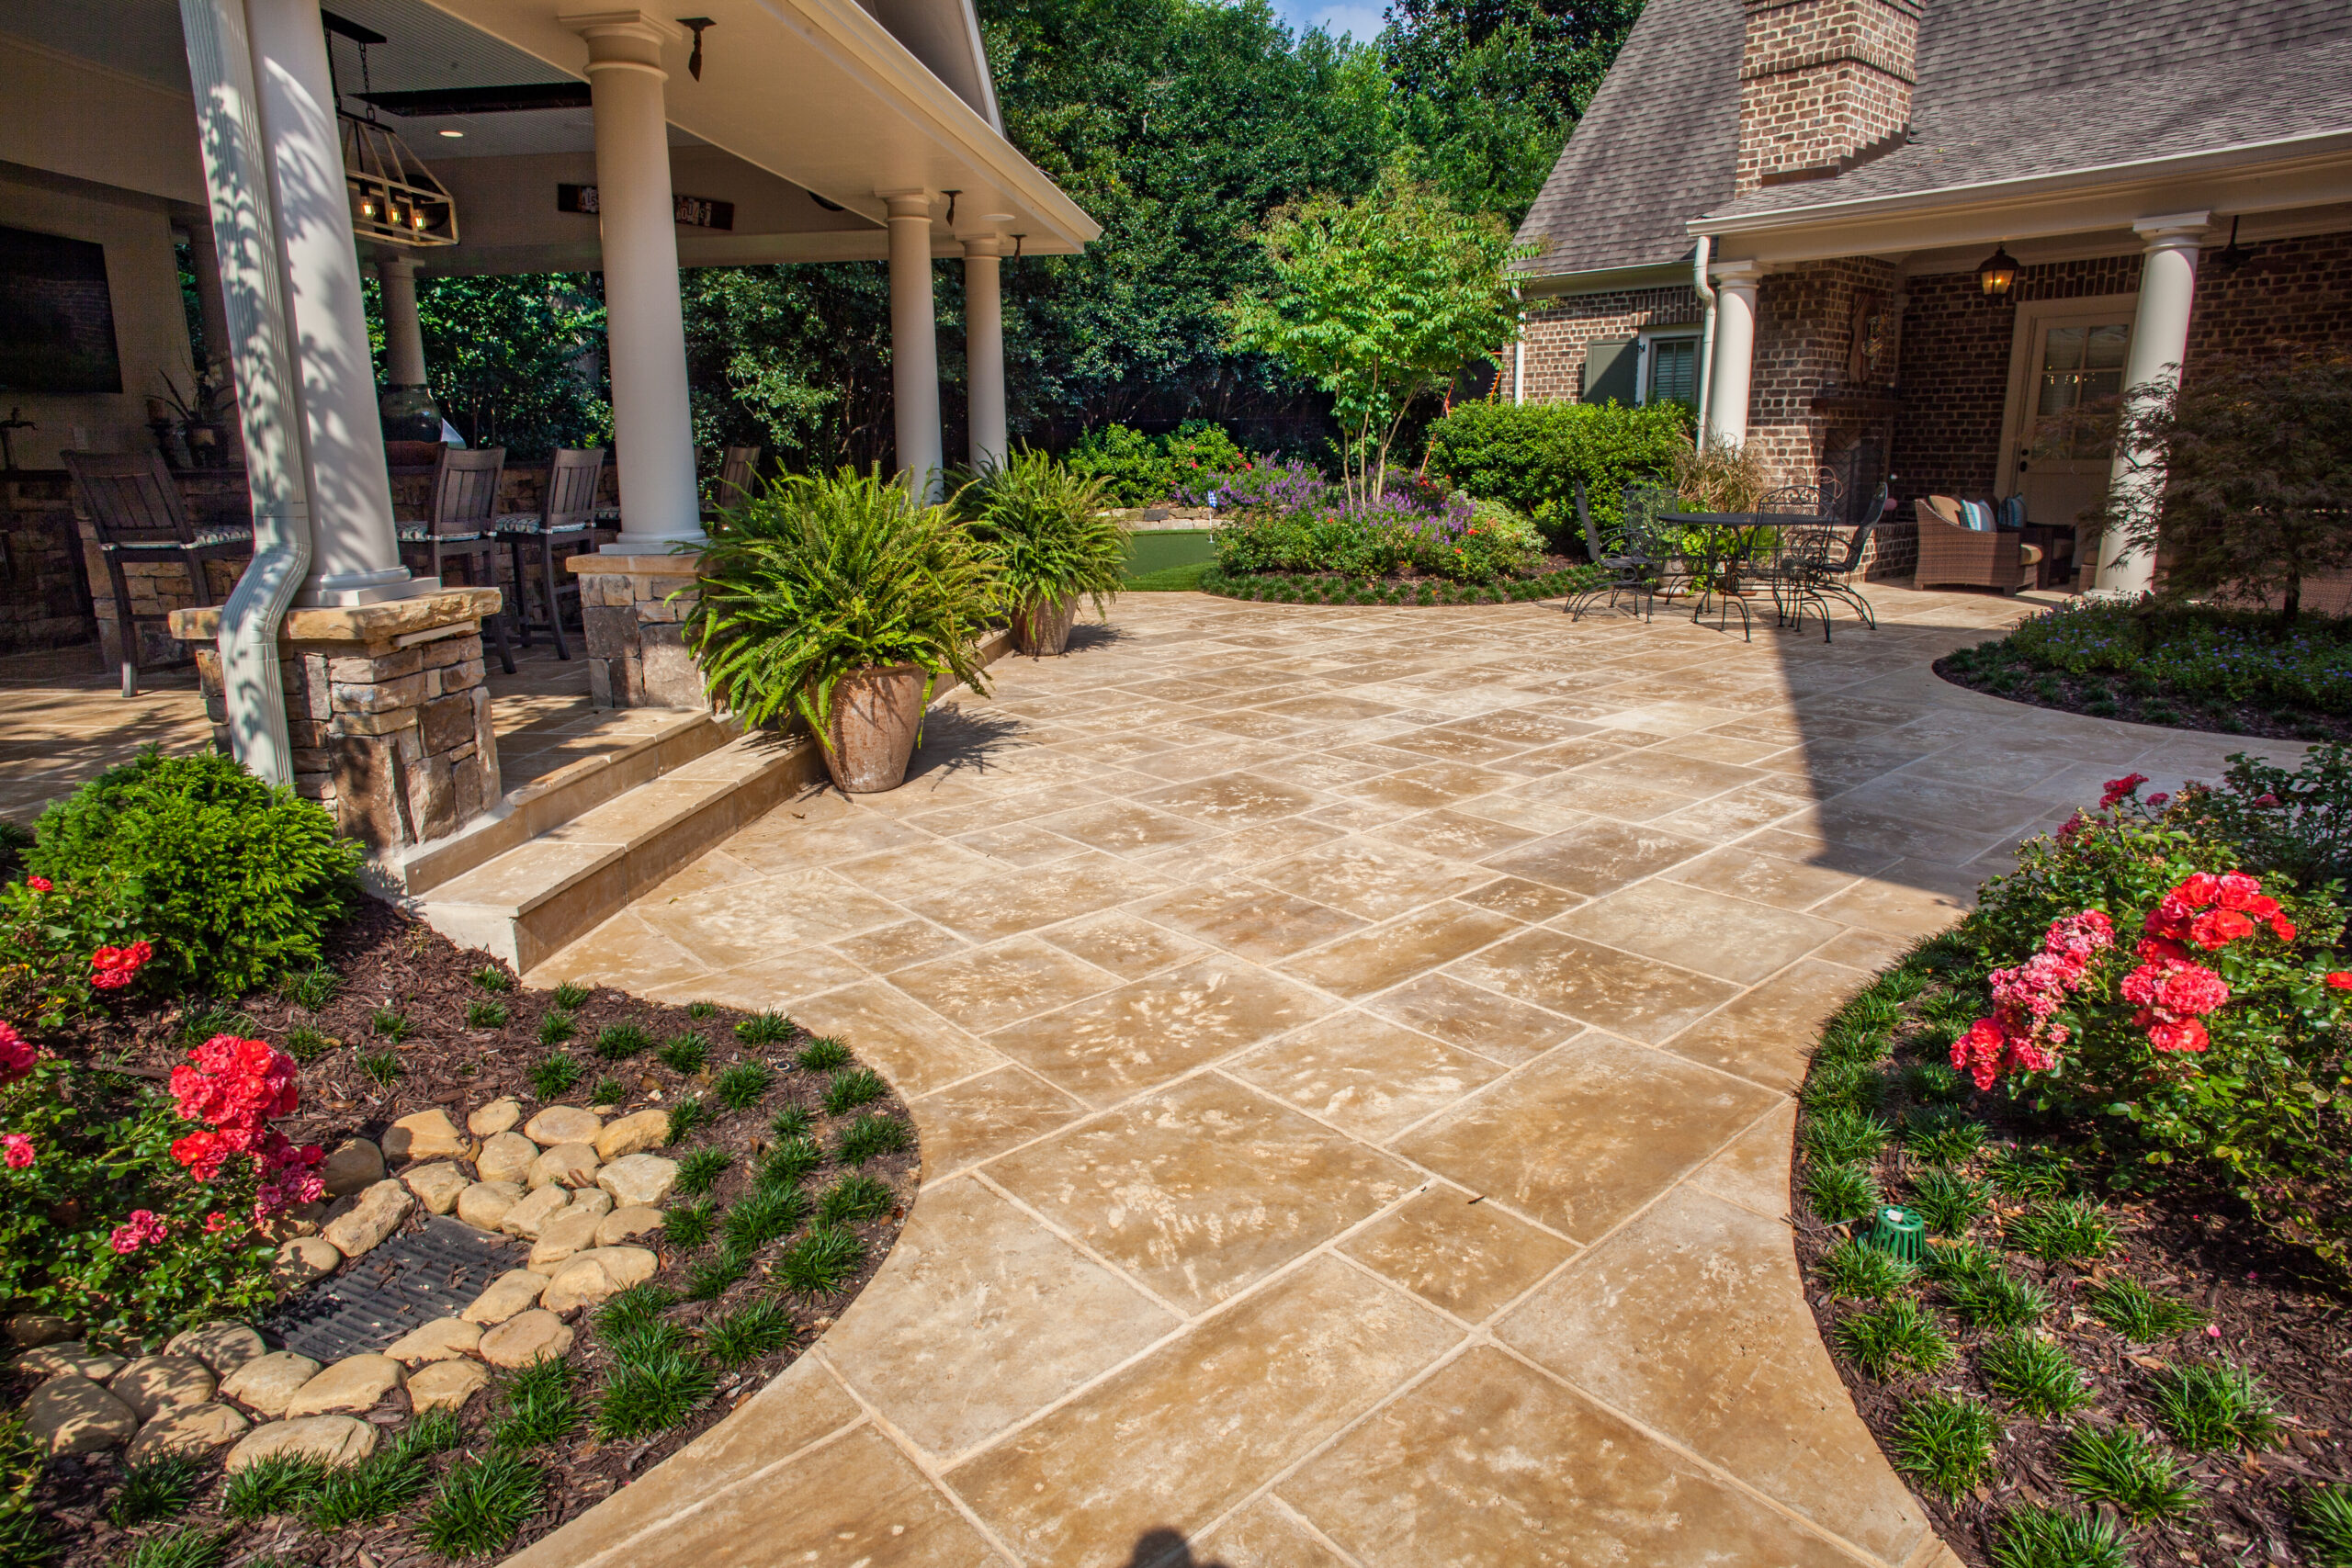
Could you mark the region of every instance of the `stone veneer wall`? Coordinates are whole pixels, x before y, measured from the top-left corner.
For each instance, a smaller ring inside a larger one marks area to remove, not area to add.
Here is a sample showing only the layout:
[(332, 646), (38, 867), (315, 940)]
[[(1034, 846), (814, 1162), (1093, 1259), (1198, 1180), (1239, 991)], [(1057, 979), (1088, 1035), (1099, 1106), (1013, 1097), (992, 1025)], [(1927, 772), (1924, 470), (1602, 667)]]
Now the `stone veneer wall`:
[(701, 673), (683, 642), (682, 626), (693, 600), (671, 595), (693, 589), (698, 558), (692, 555), (635, 556), (594, 553), (572, 556), (567, 564), (580, 578), (592, 698), (597, 706), (700, 709), (710, 705)]
[(0, 476), (0, 654), (74, 646), (88, 642), (93, 627), (67, 479), (42, 476), (20, 478)]
[[(495, 590), (461, 589), (352, 609), (292, 610), (285, 618), (280, 653), (298, 793), (322, 802), (335, 815), (339, 829), (379, 854), (445, 837), (500, 801), (502, 790), (480, 622), (499, 606)], [(193, 642), (217, 748), (231, 750), (220, 655), (218, 610), (197, 610), (174, 615), (173, 632)]]
[[(1701, 324), (1704, 315), (1695, 289), (1686, 285), (1541, 299), (1531, 302), (1524, 328), (1524, 398), (1527, 402), (1578, 400), (1582, 398), (1587, 345), (1597, 340), (1627, 339), (1648, 328)], [(1508, 398), (1511, 368), (1507, 356), (1501, 371), (1500, 395)]]

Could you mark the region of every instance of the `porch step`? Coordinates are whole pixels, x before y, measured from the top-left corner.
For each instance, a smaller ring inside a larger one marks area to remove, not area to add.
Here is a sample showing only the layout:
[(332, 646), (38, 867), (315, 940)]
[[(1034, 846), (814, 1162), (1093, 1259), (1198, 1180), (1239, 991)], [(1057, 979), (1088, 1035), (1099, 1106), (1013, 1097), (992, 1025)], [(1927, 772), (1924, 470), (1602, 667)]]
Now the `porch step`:
[(699, 710), (657, 714), (634, 709), (626, 732), (594, 755), (582, 757), (507, 793), (500, 805), (457, 833), (416, 848), (401, 858), (374, 862), (367, 872), (379, 893), (397, 901), (421, 897), (647, 783), (667, 775), (726, 746), (743, 732), (740, 721)]
[(652, 778), (439, 885), (411, 905), (413, 913), (462, 947), (483, 949), (524, 972), (587, 931), (793, 793), (823, 776), (822, 754), (809, 739), (756, 732), (737, 736), (712, 751)]
[[(436, 844), (411, 862), (412, 883), (400, 900), (426, 923), (463, 947), (481, 948), (525, 973), (668, 878), (718, 842), (827, 775), (821, 750), (812, 739), (742, 730), (738, 721), (682, 713), (679, 726), (665, 726), (629, 752), (586, 760), (541, 783), (555, 792), (534, 816), (537, 785), (514, 793), (492, 840), (483, 828), (465, 836), (485, 840), (470, 861), (433, 861), (420, 887), (413, 868), (444, 851)], [(979, 645), (984, 666), (1011, 650), (1010, 633), (999, 630)], [(934, 694), (934, 704), (962, 687), (955, 684)]]

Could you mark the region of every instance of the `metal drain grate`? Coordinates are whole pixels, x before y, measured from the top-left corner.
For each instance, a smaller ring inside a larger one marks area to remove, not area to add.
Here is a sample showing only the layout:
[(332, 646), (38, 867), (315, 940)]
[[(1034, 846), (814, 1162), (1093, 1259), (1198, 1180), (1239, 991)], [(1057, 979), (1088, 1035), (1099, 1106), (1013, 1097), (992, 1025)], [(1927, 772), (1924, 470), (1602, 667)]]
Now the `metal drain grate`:
[(261, 1327), (266, 1343), (329, 1363), (355, 1354), (380, 1351), (401, 1336), (431, 1320), (458, 1314), (502, 1273), (521, 1266), (528, 1252), (510, 1238), (482, 1231), (449, 1217), (429, 1216), (419, 1229), (395, 1234), (354, 1262), (288, 1300)]

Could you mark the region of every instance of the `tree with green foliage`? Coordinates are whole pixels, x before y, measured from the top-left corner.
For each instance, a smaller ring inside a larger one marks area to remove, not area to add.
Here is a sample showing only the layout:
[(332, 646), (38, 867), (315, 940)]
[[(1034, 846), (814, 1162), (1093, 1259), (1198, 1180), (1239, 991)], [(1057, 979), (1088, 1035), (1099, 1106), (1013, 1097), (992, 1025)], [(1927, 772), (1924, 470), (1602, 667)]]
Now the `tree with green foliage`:
[(1416, 399), (1451, 381), (1465, 364), (1492, 359), (1497, 346), (1515, 336), (1521, 312), (1501, 269), (1518, 253), (1498, 220), (1458, 212), (1434, 189), (1391, 175), (1358, 201), (1323, 195), (1275, 214), (1261, 239), (1276, 287), (1264, 292), (1238, 291), (1227, 312), (1233, 344), (1270, 355), (1331, 394), (1342, 434), (1344, 482), (1351, 502), (1364, 506), (1384, 493), (1391, 448)]
[(611, 413), (605, 362), (605, 320), (601, 274), (559, 274), (427, 279), (418, 285), (418, 306), (431, 390), (446, 417), (471, 446), (506, 446), (513, 460), (540, 460), (555, 447), (602, 445), (611, 441)]

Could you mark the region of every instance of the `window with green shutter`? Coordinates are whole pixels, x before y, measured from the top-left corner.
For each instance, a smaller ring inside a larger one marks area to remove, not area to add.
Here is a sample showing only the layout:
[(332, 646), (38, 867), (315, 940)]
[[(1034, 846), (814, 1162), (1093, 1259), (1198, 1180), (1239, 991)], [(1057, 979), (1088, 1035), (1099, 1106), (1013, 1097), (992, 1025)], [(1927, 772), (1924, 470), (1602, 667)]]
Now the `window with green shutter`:
[(1695, 409), (1698, 401), (1698, 367), (1700, 341), (1697, 336), (1655, 337), (1649, 343), (1649, 372), (1644, 402), (1673, 401)]

